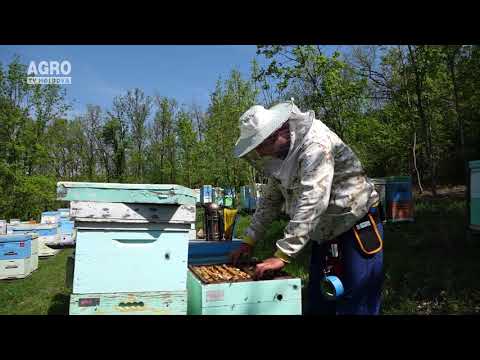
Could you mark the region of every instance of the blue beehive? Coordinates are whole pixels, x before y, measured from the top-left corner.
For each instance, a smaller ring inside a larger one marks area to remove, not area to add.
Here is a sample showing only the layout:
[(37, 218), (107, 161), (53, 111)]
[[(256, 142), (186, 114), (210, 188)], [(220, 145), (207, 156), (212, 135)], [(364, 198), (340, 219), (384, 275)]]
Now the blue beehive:
[(63, 217), (60, 221), (59, 225), (60, 237), (60, 243), (65, 244), (69, 244), (73, 243), (73, 239), (74, 221), (68, 220), (64, 218)]
[(190, 189), (175, 185), (74, 183), (59, 183), (57, 186), (59, 198), (72, 201), (71, 215), (75, 222), (76, 248), (72, 280), (71, 314), (163, 314), (186, 313), (186, 288), (188, 245), (192, 223), (195, 219), (196, 194)]
[(60, 242), (60, 237), (58, 224), (18, 224), (10, 227), (10, 231), (14, 234), (23, 234), (34, 233), (38, 236), (39, 256), (51, 256), (56, 254), (60, 251), (57, 249), (53, 249), (47, 246), (47, 244), (54, 244)]
[(19, 234), (15, 235), (0, 235), (0, 279), (19, 278), (23, 278), (27, 276), (32, 272), (38, 268), (38, 244), (36, 234)]
[(185, 290), (186, 286), (186, 280), (188, 245), (190, 225), (178, 225), (140, 224), (136, 226), (132, 224), (113, 224), (109, 227), (102, 223), (78, 224), (77, 230), (73, 292), (77, 294), (100, 293), (174, 291)]
[(17, 235), (0, 235), (0, 260), (22, 259), (27, 258), (31, 256), (31, 247), (32, 235), (22, 234)]
[(397, 176), (395, 177), (390, 177), (386, 178), (386, 190), (387, 218), (391, 222), (414, 221), (414, 204), (412, 188), (412, 180), (410, 176)]
[(72, 235), (74, 227), (74, 221), (73, 221), (62, 219), (60, 222), (59, 227), (61, 235), (62, 234), (68, 235)]
[(57, 224), (20, 224), (11, 227), (13, 234), (22, 234), (34, 232), (40, 237), (49, 237), (53, 236), (54, 237), (58, 235), (59, 229)]
[(215, 201), (214, 192), (214, 190), (212, 186), (210, 185), (203, 185), (200, 190), (200, 203), (202, 204), (206, 204), (211, 203)]
[(56, 211), (48, 211), (46, 212), (42, 212), (41, 217), (41, 223), (44, 224), (55, 224), (59, 222), (61, 217), (61, 216), (60, 212)]

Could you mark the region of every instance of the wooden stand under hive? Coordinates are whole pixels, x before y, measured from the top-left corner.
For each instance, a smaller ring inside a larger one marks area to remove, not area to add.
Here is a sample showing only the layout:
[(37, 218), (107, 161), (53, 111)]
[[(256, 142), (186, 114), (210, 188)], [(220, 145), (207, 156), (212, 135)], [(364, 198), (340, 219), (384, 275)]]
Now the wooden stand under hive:
[(229, 264), (214, 264), (210, 265), (189, 265), (188, 280), (188, 314), (193, 315), (301, 315), (302, 311), (301, 304), (301, 279), (294, 278), (283, 272), (269, 273), (260, 280), (255, 280), (255, 264), (239, 266), (233, 266)]
[(70, 314), (80, 314), (91, 315), (96, 314), (185, 315), (187, 308), (187, 295), (186, 290), (188, 241), (191, 235), (191, 224), (195, 222), (195, 194), (190, 189), (175, 185), (111, 184), (95, 183), (59, 183), (56, 190), (60, 200), (71, 200), (71, 217), (75, 220), (76, 236), (76, 248), (74, 257), (69, 259), (70, 274), (72, 291), (70, 306)]

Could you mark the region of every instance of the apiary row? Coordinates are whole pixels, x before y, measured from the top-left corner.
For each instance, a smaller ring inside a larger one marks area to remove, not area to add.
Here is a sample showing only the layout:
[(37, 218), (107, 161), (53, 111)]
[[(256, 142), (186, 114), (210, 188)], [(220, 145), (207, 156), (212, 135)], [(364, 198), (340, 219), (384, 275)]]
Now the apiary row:
[(28, 235), (34, 236), (38, 256), (43, 257), (53, 256), (60, 250), (49, 247), (49, 245), (67, 244), (73, 242), (73, 222), (69, 218), (69, 209), (60, 209), (57, 211), (43, 212), (41, 216), (41, 224), (34, 221), (21, 221), (17, 219), (11, 219), (9, 224), (4, 220), (0, 220), (0, 235), (12, 235), (15, 240), (15, 236)]

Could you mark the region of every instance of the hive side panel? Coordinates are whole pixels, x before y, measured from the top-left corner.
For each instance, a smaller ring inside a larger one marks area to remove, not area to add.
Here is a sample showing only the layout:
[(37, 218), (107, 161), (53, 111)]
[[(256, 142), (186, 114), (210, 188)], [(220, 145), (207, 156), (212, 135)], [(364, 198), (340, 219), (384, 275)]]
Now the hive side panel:
[(203, 292), (201, 283), (189, 269), (187, 276), (187, 292), (188, 296), (187, 315), (202, 315), (202, 292)]

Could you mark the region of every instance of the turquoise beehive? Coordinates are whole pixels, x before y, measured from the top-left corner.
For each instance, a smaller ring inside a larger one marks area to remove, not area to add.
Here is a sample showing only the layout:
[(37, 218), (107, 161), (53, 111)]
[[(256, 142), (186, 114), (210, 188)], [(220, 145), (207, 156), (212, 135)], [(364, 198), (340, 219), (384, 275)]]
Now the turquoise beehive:
[(480, 160), (472, 161), (469, 163), (470, 173), (470, 229), (476, 231), (480, 231)]
[(186, 289), (186, 280), (189, 234), (190, 226), (181, 224), (150, 224), (88, 223), (77, 223), (77, 231), (73, 285), (74, 294), (172, 291), (180, 291)]

